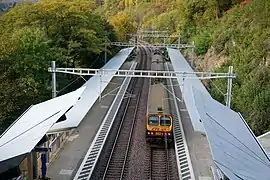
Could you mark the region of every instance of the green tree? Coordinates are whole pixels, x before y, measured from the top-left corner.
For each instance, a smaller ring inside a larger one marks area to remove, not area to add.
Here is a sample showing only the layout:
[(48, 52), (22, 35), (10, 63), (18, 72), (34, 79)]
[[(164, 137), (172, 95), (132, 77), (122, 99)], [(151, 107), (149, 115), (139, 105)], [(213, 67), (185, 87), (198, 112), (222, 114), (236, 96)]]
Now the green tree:
[[(116, 37), (112, 26), (94, 12), (95, 6), (91, 0), (76, 0), (72, 1), (64, 0), (42, 0), (34, 4), (30, 3), (19, 5), (0, 17), (0, 87), (1, 91), (0, 96), (1, 100), (0, 105), (0, 119), (1, 127), (5, 128), (14, 120), (29, 106), (36, 103), (41, 102), (51, 97), (51, 90), (50, 86), (51, 78), (47, 68), (50, 66), (50, 61), (55, 60), (58, 66), (67, 67), (89, 67), (93, 62), (104, 50), (104, 42), (109, 39), (113, 41)], [(62, 74), (57, 76), (58, 80), (57, 86), (58, 90), (66, 86), (73, 77), (69, 75)], [(77, 87), (79, 86), (71, 86), (66, 92)], [(102, 65), (101, 62), (96, 64)]]
[(58, 49), (51, 48), (51, 42), (46, 35), (44, 31), (34, 28), (24, 28), (14, 33), (12, 41), (18, 45), (15, 50), (11, 53), (1, 57), (0, 62), (5, 66), (0, 66), (0, 72), (1, 70), (0, 79), (1, 80), (0, 87), (1, 91), (0, 96), (1, 99), (0, 104), (0, 114), (1, 130), (3, 130), (15, 119), (30, 105), (44, 100), (50, 97), (50, 75), (47, 70), (51, 60), (55, 60), (54, 53), (55, 55)]
[(136, 32), (137, 28), (137, 24), (135, 18), (134, 18), (129, 14), (131, 13), (123, 12), (119, 12), (118, 14), (110, 18), (110, 22), (114, 27), (117, 33), (120, 40), (125, 40), (126, 34)]

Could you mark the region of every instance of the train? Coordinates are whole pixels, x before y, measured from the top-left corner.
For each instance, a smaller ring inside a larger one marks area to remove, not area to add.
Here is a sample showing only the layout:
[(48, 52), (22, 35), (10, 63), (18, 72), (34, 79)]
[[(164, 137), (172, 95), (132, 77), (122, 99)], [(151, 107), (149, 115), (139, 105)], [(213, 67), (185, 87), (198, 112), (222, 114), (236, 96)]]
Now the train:
[[(150, 82), (148, 98), (147, 106), (146, 125), (146, 141), (151, 145), (160, 145), (166, 142), (166, 143), (170, 144), (173, 140), (173, 120), (169, 105), (168, 94), (167, 90), (165, 88), (165, 79), (161, 78), (150, 78)], [(151, 63), (151, 70), (160, 71), (164, 70), (164, 65), (165, 61), (162, 55), (162, 51), (156, 47), (152, 52), (153, 52)]]

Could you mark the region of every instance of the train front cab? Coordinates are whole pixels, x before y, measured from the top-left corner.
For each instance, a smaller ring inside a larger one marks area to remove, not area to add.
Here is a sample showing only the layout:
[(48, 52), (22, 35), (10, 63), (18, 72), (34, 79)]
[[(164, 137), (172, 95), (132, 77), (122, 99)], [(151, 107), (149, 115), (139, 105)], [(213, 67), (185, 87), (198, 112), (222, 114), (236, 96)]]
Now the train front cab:
[(166, 138), (167, 143), (171, 143), (173, 140), (173, 135), (172, 120), (172, 116), (168, 114), (164, 115), (165, 114), (150, 114), (145, 118), (147, 119), (146, 124), (146, 139), (148, 143), (153, 144), (164, 144)]

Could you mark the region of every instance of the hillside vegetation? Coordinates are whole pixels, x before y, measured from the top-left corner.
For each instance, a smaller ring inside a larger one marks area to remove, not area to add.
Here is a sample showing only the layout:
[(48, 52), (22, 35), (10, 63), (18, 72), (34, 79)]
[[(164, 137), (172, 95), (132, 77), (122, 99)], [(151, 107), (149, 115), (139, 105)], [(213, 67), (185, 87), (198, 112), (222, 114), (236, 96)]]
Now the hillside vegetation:
[[(116, 36), (112, 26), (98, 15), (94, 11), (96, 7), (95, 3), (89, 0), (76, 0), (72, 1), (62, 0), (42, 0), (37, 3), (30, 3), (17, 6), (2, 16), (0, 18), (0, 115), (0, 134), (11, 123), (23, 113), (31, 104), (35, 104), (51, 98), (51, 76), (47, 69), (50, 67), (50, 61), (56, 61), (57, 67), (88, 67), (92, 65), (99, 68), (103, 63), (104, 42), (109, 40), (116, 41)], [(57, 74), (57, 91), (62, 90), (59, 94), (66, 93), (82, 84), (77, 77), (61, 74)], [(71, 86), (66, 86), (73, 81), (77, 82)]]
[[(197, 0), (105, 0), (102, 6), (97, 5), (95, 0), (40, 0), (38, 3), (19, 5), (0, 17), (0, 131), (1, 132), (23, 112), (30, 105), (49, 99), (51, 95), (51, 77), (47, 70), (52, 60), (57, 62), (58, 67), (100, 67), (103, 63), (104, 41), (127, 41), (129, 37), (125, 34), (135, 32), (139, 29), (167, 30), (169, 34), (181, 34), (181, 43), (188, 43), (195, 42), (196, 48), (196, 69), (201, 70), (210, 70), (220, 72), (226, 72), (229, 65), (233, 65), (237, 78), (233, 82), (232, 109), (241, 112), (257, 136), (258, 135), (270, 130), (270, 70), (269, 66), (270, 60), (270, 0), (255, 0), (243, 2), (239, 0), (209, 0), (205, 1)], [(226, 79), (207, 82), (212, 96), (223, 103), (225, 96), (219, 91), (226, 92)], [(75, 80), (76, 84), (64, 89), (59, 94), (67, 92), (83, 84), (71, 76), (59, 74), (57, 87), (58, 91)], [(110, 47), (109, 51), (113, 54), (117, 50)], [(174, 42), (178, 39), (172, 38), (168, 42)]]
[[(195, 40), (197, 59), (205, 59), (204, 55), (211, 50), (217, 55), (213, 63), (220, 64), (213, 70), (219, 72), (227, 72), (227, 66), (232, 65), (237, 76), (233, 83), (232, 108), (237, 111), (240, 111), (257, 136), (258, 135), (270, 130), (270, 70), (269, 66), (270, 60), (270, 0), (256, 0), (243, 2), (235, 0), (209, 0), (207, 1), (195, 0), (120, 0), (105, 0), (105, 5), (96, 11), (109, 19), (122, 40), (126, 39), (124, 34), (131, 32), (136, 32), (139, 28), (161, 30), (168, 30), (170, 34), (176, 34), (180, 33), (182, 36), (181, 42), (188, 43)], [(210, 91), (214, 98), (224, 103), (225, 96), (219, 92), (226, 93), (226, 84), (227, 80), (214, 80), (215, 85), (219, 87), (219, 91), (212, 82), (208, 85), (212, 87)], [(177, 39), (170, 39), (171, 43)]]
[[(232, 104), (234, 109), (241, 112), (257, 135), (269, 130), (270, 126), (270, 69), (269, 65), (270, 61), (270, 1), (266, 0), (257, 0), (242, 8), (233, 8), (229, 16), (225, 16), (220, 21), (212, 32), (212, 37), (213, 41), (212, 46), (215, 47), (216, 52), (224, 54), (229, 57), (227, 63), (220, 67), (219, 71), (226, 70), (225, 66), (233, 65), (238, 77), (234, 80), (233, 89), (233, 95)], [(222, 100), (222, 97), (215, 92), (217, 91), (212, 91), (215, 98)], [(223, 81), (219, 81), (216, 83), (220, 86), (225, 83)]]

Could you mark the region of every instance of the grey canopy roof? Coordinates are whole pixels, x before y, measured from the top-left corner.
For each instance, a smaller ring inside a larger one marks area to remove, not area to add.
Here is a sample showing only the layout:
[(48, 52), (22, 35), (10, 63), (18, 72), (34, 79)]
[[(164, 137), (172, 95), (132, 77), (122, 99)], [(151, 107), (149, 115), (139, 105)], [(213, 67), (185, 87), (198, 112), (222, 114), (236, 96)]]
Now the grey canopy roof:
[(212, 153), (214, 162), (223, 172), (229, 179), (262, 180), (270, 179), (270, 162), (269, 158), (260, 144), (240, 114), (228, 108), (222, 104), (208, 96), (204, 96), (200, 91), (193, 87), (194, 102), (205, 128), (205, 129)]
[(75, 91), (47, 101), (32, 106), (23, 114), (2, 134), (0, 138), (0, 173), (20, 164), (26, 154), (27, 155), (34, 148), (52, 126), (55, 123), (60, 119), (60, 117), (73, 107), (82, 93), (86, 87), (81, 87)]
[[(214, 162), (230, 180), (237, 180), (241, 179), (248, 180), (270, 180), (270, 160), (265, 151), (255, 136), (246, 123), (241, 114), (230, 109), (212, 98), (202, 83), (199, 79), (188, 79), (178, 78), (178, 80), (194, 129), (206, 133), (210, 147)], [(188, 63), (179, 50), (172, 49), (168, 48), (168, 53), (170, 57), (174, 70), (179, 71), (193, 72), (193, 70)]]
[[(112, 79), (115, 72), (110, 72), (111, 75), (102, 76), (100, 80), (100, 75), (95, 75), (90, 78), (83, 86), (83, 87), (87, 87), (86, 88), (81, 97), (81, 99), (66, 115), (67, 119), (54, 125), (53, 126), (49, 131), (49, 133), (51, 133), (59, 131), (77, 127), (83, 119), (84, 117), (99, 97), (100, 91), (101, 93), (105, 89)], [(103, 66), (102, 69), (114, 69), (118, 70), (122, 65), (125, 61), (134, 48), (133, 47), (131, 48), (127, 48), (123, 49), (118, 53)]]

